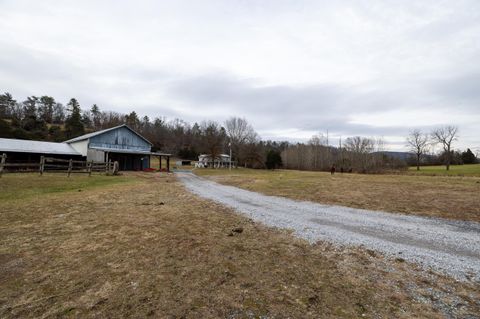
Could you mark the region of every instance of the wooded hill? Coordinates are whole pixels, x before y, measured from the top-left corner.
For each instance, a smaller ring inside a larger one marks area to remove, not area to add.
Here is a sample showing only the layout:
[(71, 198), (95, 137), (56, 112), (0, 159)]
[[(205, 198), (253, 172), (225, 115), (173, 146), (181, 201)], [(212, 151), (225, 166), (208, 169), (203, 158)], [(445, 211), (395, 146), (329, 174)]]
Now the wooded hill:
[[(206, 121), (192, 125), (180, 119), (168, 120), (164, 117), (159, 116), (152, 119), (147, 116), (140, 117), (134, 110), (128, 114), (102, 110), (95, 104), (88, 109), (82, 108), (78, 100), (71, 98), (65, 106), (50, 96), (31, 96), (20, 102), (14, 99), (11, 94), (5, 93), (0, 96), (0, 137), (60, 142), (86, 133), (126, 124), (153, 143), (153, 149), (172, 153), (184, 159), (198, 159), (198, 154), (205, 153), (217, 155), (230, 152), (228, 144), (230, 141), (234, 157), (241, 165), (253, 167), (266, 167), (269, 152), (277, 153), (286, 146), (286, 142), (261, 141), (258, 135), (245, 119), (232, 117), (223, 124), (213, 121)], [(276, 162), (273, 166), (279, 166), (280, 162)]]

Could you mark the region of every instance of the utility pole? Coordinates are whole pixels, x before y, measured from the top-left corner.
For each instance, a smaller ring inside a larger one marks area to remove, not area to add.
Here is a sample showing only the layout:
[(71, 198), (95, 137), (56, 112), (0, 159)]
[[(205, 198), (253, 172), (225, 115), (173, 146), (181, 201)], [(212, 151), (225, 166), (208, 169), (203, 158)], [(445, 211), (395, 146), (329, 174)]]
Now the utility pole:
[(232, 166), (232, 150), (231, 145), (232, 145), (230, 141), (229, 144), (229, 149), (230, 153), (229, 156), (230, 154), (229, 163), (229, 169), (231, 172)]

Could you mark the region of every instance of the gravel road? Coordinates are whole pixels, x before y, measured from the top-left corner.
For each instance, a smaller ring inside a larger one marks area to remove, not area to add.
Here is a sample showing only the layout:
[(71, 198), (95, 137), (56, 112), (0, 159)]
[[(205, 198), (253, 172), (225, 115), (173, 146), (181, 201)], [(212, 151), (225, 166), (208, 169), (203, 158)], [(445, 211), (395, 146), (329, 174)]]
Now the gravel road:
[(200, 196), (228, 206), (256, 221), (272, 226), (294, 230), (295, 234), (312, 242), (323, 240), (343, 245), (362, 246), (392, 256), (401, 258), (451, 275), (458, 279), (480, 281), (480, 223), (411, 216), (321, 204), (303, 201), (297, 201), (281, 197), (268, 196), (234, 187), (222, 185), (199, 177), (191, 173), (176, 173), (190, 191)]

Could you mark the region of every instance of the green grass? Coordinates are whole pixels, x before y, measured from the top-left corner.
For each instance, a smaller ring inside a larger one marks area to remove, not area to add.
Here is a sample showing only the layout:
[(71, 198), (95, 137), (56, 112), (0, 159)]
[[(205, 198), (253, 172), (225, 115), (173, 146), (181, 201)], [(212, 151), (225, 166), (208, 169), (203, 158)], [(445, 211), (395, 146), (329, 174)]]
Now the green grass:
[(0, 180), (0, 201), (19, 199), (24, 199), (51, 193), (72, 192), (78, 192), (86, 189), (102, 187), (104, 186), (123, 183), (134, 183), (136, 179), (126, 176), (113, 176), (99, 175), (95, 174), (91, 176), (81, 175), (73, 175), (69, 177), (59, 174), (45, 174), (41, 177), (36, 173), (13, 173), (11, 174), (3, 174)]
[(480, 176), (480, 164), (468, 164), (464, 165), (451, 165), (449, 171), (447, 171), (445, 166), (421, 166), (419, 171), (416, 170), (416, 166), (410, 167), (408, 171), (409, 174), (433, 175), (468, 176)]

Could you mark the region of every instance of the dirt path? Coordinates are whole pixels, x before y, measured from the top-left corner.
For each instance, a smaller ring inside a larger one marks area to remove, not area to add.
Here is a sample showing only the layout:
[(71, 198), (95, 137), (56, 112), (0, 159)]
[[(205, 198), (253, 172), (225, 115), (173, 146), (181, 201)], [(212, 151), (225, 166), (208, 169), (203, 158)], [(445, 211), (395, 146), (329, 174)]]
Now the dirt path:
[(312, 242), (324, 240), (344, 245), (360, 246), (423, 265), (446, 273), (462, 280), (480, 281), (480, 223), (411, 216), (337, 206), (323, 205), (317, 203), (296, 201), (280, 197), (268, 196), (230, 186), (221, 185), (188, 173), (176, 173), (190, 191), (202, 197), (207, 198), (231, 207), (255, 220), (267, 225), (295, 230), (295, 234)]

